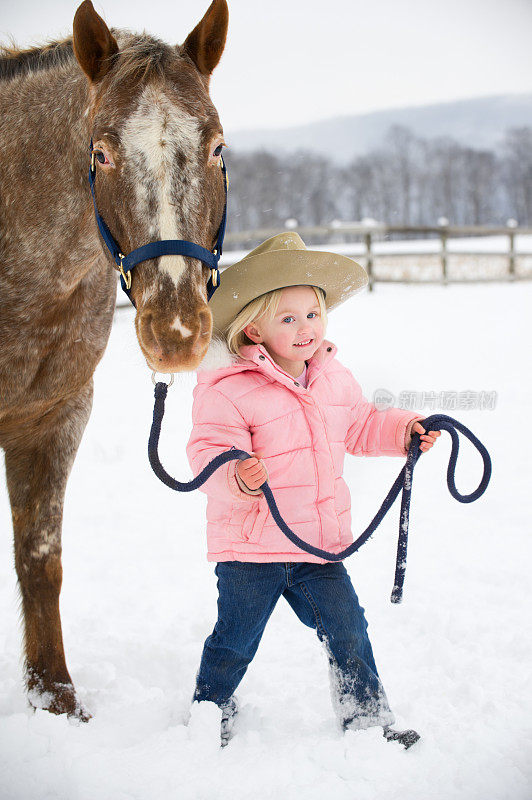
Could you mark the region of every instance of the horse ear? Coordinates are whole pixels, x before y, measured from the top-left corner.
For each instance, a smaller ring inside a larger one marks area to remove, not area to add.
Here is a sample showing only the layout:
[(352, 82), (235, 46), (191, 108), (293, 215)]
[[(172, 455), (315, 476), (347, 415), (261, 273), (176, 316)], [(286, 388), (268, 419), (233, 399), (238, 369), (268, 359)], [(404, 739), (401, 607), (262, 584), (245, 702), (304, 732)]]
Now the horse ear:
[(188, 36), (183, 45), (184, 50), (192, 60), (201, 74), (208, 77), (218, 64), (225, 46), (228, 24), (228, 9), (226, 0), (213, 0), (203, 18)]
[(96, 82), (102, 79), (111, 67), (111, 57), (118, 52), (118, 45), (103, 19), (96, 13), (91, 0), (84, 0), (78, 8), (74, 17), (73, 30), (73, 48), (75, 56), (81, 67), (91, 81)]

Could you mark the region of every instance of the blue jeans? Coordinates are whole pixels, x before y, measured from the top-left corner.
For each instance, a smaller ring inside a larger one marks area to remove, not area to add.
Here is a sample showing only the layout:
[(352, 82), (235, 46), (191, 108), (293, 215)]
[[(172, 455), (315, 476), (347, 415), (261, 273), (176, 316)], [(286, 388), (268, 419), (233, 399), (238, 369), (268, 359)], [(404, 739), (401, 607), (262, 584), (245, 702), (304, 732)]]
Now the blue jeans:
[(325, 645), (329, 661), (332, 696), (335, 709), (341, 723), (352, 728), (366, 728), (376, 725), (390, 725), (394, 719), (378, 674), (367, 632), (367, 621), (343, 563), (261, 563), (231, 561), (218, 563), (215, 570), (218, 580), (218, 619), (211, 635), (206, 639), (196, 683), (194, 701), (210, 700), (222, 707), (227, 704), (243, 677), (256, 652), (267, 622), (280, 596), (284, 596), (302, 622), (316, 631), (321, 642)]

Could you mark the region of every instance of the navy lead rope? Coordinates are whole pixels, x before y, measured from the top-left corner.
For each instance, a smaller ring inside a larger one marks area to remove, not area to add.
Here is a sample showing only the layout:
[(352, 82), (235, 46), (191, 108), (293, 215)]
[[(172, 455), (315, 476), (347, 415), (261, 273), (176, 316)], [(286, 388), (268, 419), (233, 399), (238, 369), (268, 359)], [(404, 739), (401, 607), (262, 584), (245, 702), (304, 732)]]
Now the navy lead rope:
[[(389, 510), (402, 489), (399, 531), (394, 584), (391, 596), (391, 603), (401, 603), (406, 567), (410, 503), (414, 468), (421, 454), (419, 433), (413, 434), (406, 462), (373, 520), (362, 534), (350, 545), (339, 553), (331, 553), (305, 542), (290, 529), (281, 516), (267, 481), (261, 488), (273, 518), (280, 529), (290, 541), (305, 552), (330, 561), (341, 561), (357, 551), (371, 536)], [(435, 414), (420, 421), (427, 432), (433, 430), (447, 431), (451, 435), (452, 447), (447, 472), (447, 483), (450, 494), (461, 503), (470, 503), (482, 496), (488, 485), (491, 475), (491, 460), (487, 449), (468, 428), (458, 421), (446, 415)], [(180, 492), (190, 492), (200, 487), (220, 467), (231, 460), (244, 460), (251, 457), (246, 451), (233, 448), (218, 455), (192, 480), (182, 483), (171, 477), (161, 464), (158, 453), (158, 446), (168, 387), (167, 383), (159, 382), (155, 388), (155, 400), (153, 418), (148, 447), (149, 460), (155, 474), (167, 487)], [(457, 490), (455, 483), (455, 471), (459, 448), (458, 431), (462, 432), (478, 450), (483, 460), (483, 476), (477, 488), (471, 494), (463, 495)]]

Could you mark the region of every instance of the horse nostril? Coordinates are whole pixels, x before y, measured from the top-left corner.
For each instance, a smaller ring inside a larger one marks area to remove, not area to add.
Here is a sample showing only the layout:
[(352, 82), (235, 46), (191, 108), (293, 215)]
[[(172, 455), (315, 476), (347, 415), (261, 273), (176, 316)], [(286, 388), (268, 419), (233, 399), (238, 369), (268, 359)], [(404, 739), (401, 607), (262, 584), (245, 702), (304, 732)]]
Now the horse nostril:
[(151, 346), (159, 344), (155, 329), (153, 315), (149, 313), (146, 320), (146, 329), (147, 329), (150, 341), (153, 345)]
[(163, 355), (163, 351), (154, 323), (154, 317), (151, 312), (147, 312), (142, 314), (140, 322), (140, 332), (142, 341), (145, 347), (155, 355), (160, 360)]
[(207, 309), (199, 312), (199, 328), (198, 339), (206, 336), (210, 336), (211, 332), (212, 324), (212, 316), (211, 311)]
[(204, 352), (208, 343), (208, 338), (210, 337), (212, 328), (212, 316), (210, 309), (206, 308), (198, 312), (198, 316), (199, 326), (197, 335), (192, 346), (192, 353), (196, 355), (201, 354)]

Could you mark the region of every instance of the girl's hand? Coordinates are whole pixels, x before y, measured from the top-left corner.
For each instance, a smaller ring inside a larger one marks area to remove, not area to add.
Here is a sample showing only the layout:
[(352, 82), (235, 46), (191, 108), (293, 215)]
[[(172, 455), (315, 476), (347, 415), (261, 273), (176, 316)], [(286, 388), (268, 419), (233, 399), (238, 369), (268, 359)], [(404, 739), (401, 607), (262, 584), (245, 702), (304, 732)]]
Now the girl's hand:
[(267, 479), (267, 474), (265, 468), (255, 455), (257, 455), (252, 453), (251, 458), (238, 462), (236, 469), (240, 478), (247, 487), (251, 490), (257, 490)]
[[(435, 443), (437, 439), (441, 434), (441, 431), (431, 431), (427, 434), (419, 421), (416, 421), (411, 429), (411, 433), (421, 433), (420, 439), (421, 441), (420, 450), (424, 452), (430, 449)], [(407, 450), (409, 447), (412, 439), (411, 435), (407, 444)]]

